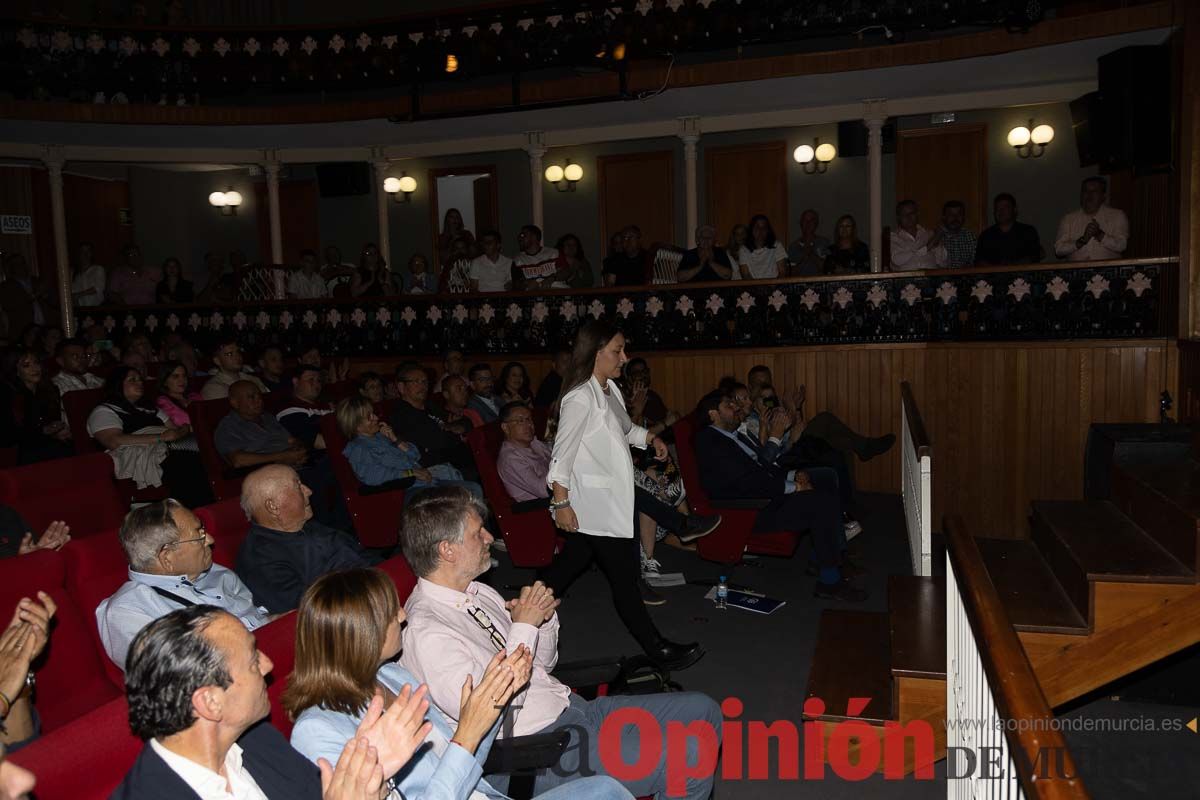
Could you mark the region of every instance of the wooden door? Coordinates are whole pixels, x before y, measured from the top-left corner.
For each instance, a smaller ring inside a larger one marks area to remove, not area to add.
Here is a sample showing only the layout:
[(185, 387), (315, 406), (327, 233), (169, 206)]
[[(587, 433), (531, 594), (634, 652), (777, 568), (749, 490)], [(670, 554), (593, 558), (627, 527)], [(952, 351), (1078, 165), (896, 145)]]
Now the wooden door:
[(93, 261), (110, 269), (119, 262), (120, 251), (134, 240), (134, 230), (131, 219), (122, 216), (122, 209), (131, 209), (129, 181), (100, 179), (84, 176), (67, 174), (63, 177), (65, 214), (69, 259), (74, 267), (81, 242), (91, 242)]
[[(943, 204), (950, 200), (961, 200), (966, 206), (965, 227), (978, 233), (990, 224), (987, 173), (986, 143), (987, 125), (956, 125), (899, 131), (896, 158), (896, 203), (909, 198), (918, 202), (920, 224), (931, 229), (940, 223)], [(885, 223), (895, 226), (894, 209), (884, 209)]]
[[(312, 249), (317, 253), (319, 262), (321, 250), (319, 232), (318, 199), (319, 195), (317, 182), (313, 180), (288, 180), (280, 182), (279, 190), (282, 254), (283, 264), (297, 264), (301, 250)], [(265, 183), (260, 183), (255, 186), (258, 215), (260, 257), (264, 264), (270, 261), (271, 253), (267, 187)]]
[(735, 224), (747, 224), (755, 214), (766, 214), (779, 241), (787, 245), (789, 217), (787, 182), (788, 155), (786, 142), (778, 141), (758, 144), (711, 148), (705, 150), (707, 218), (700, 220), (700, 224), (708, 223), (716, 226), (718, 242), (725, 242)]
[(604, 156), (598, 157), (598, 181), (600, 196), (600, 252), (607, 252), (608, 242), (612, 235), (628, 225), (636, 225), (641, 229), (643, 246), (648, 247), (657, 242), (675, 243), (674, 214), (674, 186), (673, 169), (674, 155), (672, 151), (653, 152)]

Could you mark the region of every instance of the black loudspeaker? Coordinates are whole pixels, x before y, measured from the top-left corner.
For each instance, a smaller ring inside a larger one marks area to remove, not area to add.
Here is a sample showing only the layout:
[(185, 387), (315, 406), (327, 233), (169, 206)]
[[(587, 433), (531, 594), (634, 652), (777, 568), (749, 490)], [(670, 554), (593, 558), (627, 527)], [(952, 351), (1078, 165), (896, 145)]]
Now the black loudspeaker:
[(1133, 46), (1120, 49), (1098, 58), (1098, 74), (1100, 123), (1104, 130), (1099, 137), (1095, 117), (1091, 122), (1093, 148), (1101, 165), (1113, 168), (1129, 167), (1143, 171), (1169, 167), (1171, 162), (1171, 139), (1172, 117), (1170, 53), (1166, 44), (1155, 46)]
[(1113, 130), (1104, 120), (1100, 92), (1092, 92), (1078, 98), (1070, 103), (1072, 126), (1081, 168), (1109, 162), (1109, 154), (1112, 150), (1111, 137)]
[[(838, 157), (862, 157), (868, 155), (868, 140), (869, 132), (862, 119), (838, 122)], [(896, 145), (895, 128), (895, 122), (886, 122), (881, 131), (883, 154), (894, 154)]]
[(364, 162), (340, 162), (316, 165), (316, 171), (320, 197), (336, 197), (369, 194), (371, 188), (370, 165)]

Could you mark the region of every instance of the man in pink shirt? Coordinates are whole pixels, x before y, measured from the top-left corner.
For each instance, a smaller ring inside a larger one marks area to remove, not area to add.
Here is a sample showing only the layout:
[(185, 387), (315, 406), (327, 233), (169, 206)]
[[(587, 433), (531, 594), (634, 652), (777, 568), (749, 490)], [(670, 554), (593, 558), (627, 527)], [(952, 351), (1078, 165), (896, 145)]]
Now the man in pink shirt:
[(124, 262), (110, 273), (107, 290), (110, 302), (127, 305), (148, 305), (156, 302), (156, 287), (162, 276), (157, 268), (143, 266), (141, 250), (135, 245), (131, 244), (124, 248), (122, 254)]
[[(459, 486), (426, 490), (404, 507), (400, 541), (419, 582), (404, 605), (409, 621), (405, 630), (401, 664), (429, 687), (430, 698), (449, 719), (457, 721), (464, 682), (470, 677), (476, 686), (488, 662), (502, 648), (511, 652), (523, 643), (535, 656), (529, 685), (513, 698), (499, 736), (515, 736), (565, 730), (571, 739), (555, 768), (536, 775), (535, 792), (539, 793), (593, 772), (608, 775), (610, 765), (600, 758), (600, 728), (608, 714), (624, 709), (637, 709), (663, 733), (658, 762), (643, 779), (622, 782), (633, 795), (667, 795), (666, 733), (668, 722), (688, 726), (686, 757), (691, 777), (673, 776), (686, 787), (684, 796), (690, 800), (705, 800), (711, 794), (720, 743), (721, 713), (716, 703), (704, 694), (688, 692), (583, 699), (551, 675), (558, 658), (559, 620), (555, 611), (560, 602), (540, 580), (522, 589), (518, 598), (506, 601), (492, 588), (474, 580), (490, 567), (491, 534), (482, 526), (488, 509)], [(619, 749), (624, 764), (638, 763), (642, 739), (654, 726), (623, 726)]]

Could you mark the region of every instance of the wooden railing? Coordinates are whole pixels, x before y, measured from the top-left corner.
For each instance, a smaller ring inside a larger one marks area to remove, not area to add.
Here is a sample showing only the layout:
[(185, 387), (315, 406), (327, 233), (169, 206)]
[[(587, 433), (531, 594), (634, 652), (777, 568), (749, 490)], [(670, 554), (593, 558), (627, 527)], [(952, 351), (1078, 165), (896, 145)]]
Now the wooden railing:
[(931, 545), (932, 523), (932, 449), (909, 383), (901, 382), (901, 491), (914, 575), (927, 577), (931, 575), (932, 550)]
[(947, 523), (947, 710), (948, 796), (951, 800), (1017, 798), (1064, 800), (1090, 797), (1076, 773), (1070, 754), (1016, 632), (1008, 618), (976, 544), (960, 519), (952, 516)]

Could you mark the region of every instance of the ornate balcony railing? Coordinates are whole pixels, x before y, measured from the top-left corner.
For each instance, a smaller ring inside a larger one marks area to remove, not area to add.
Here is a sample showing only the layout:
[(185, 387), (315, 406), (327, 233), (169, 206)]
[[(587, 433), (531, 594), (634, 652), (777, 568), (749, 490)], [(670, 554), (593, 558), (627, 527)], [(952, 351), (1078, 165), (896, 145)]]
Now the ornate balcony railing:
[(638, 350), (659, 350), (903, 342), (1031, 340), (1086, 338), (1148, 338), (1174, 335), (1177, 258), (1088, 263), (763, 281), (741, 281), (530, 293), (427, 295), (309, 301), (264, 300), (220, 305), (79, 308), (76, 320), (84, 327), (100, 323), (117, 337), (133, 331), (157, 336), (176, 331), (202, 344), (232, 332), (249, 348), (277, 343), (292, 351), (314, 344), (327, 351), (364, 356), (433, 355), (454, 347), (468, 352), (541, 353), (572, 338), (581, 324), (591, 317), (612, 319)]

